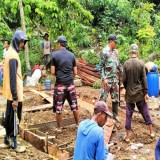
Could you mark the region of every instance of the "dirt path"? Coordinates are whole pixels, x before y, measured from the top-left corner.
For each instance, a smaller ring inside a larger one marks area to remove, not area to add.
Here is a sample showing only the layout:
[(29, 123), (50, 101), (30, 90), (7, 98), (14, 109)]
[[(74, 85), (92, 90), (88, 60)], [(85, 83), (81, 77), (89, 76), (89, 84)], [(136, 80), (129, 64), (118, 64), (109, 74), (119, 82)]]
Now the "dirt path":
[[(125, 110), (121, 108), (119, 112), (122, 122), (121, 129), (116, 129), (114, 133), (112, 134), (111, 141), (116, 141), (118, 145), (115, 145), (110, 149), (111, 153), (115, 154), (117, 160), (154, 160), (154, 149), (156, 144), (156, 140), (160, 135), (160, 129), (159, 116), (154, 116), (160, 114), (159, 110), (155, 111), (151, 111), (154, 129), (156, 133), (156, 138), (152, 139), (150, 138), (149, 133), (147, 127), (144, 123), (143, 119), (139, 113), (135, 112), (133, 116), (132, 126), (133, 130), (131, 138), (131, 144), (128, 144), (123, 141), (123, 139), (125, 132)], [(80, 106), (88, 110), (84, 112), (84, 110), (80, 108), (80, 114), (81, 120), (88, 118), (91, 116), (90, 112), (93, 112), (93, 105), (89, 105), (85, 101), (93, 103), (98, 99), (99, 94), (99, 90), (88, 87), (78, 87), (77, 90), (78, 95), (80, 98), (78, 102)], [(37, 150), (33, 147), (19, 138), (20, 144), (27, 146), (27, 151), (23, 154), (17, 154), (12, 150), (0, 150), (0, 159), (6, 160), (11, 159), (17, 159), (21, 160), (21, 158), (28, 160), (28, 159), (35, 160), (47, 160), (47, 155)], [(45, 111), (35, 112), (28, 114), (23, 114), (23, 120), (28, 123), (29, 119), (31, 124), (37, 124), (51, 121), (55, 120), (55, 116), (51, 109)], [(24, 107), (36, 106), (37, 103), (39, 105), (47, 103), (42, 100), (42, 97), (28, 93), (25, 93), (26, 99), (24, 103)], [(69, 141), (76, 138), (76, 128), (67, 128), (63, 127), (63, 135), (58, 135), (57, 138), (62, 141)], [(69, 107), (65, 106), (63, 112), (63, 118), (74, 117)], [(141, 148), (133, 150), (133, 145), (138, 143), (142, 143), (143, 145)], [(54, 135), (54, 131), (48, 131), (50, 135)], [(0, 105), (0, 109), (5, 108), (4, 102), (3, 105)], [(111, 101), (112, 100), (108, 99), (109, 106), (111, 106)], [(69, 145), (74, 146), (74, 141)], [(4, 140), (0, 137), (0, 143)], [(67, 136), (62, 136), (65, 134)], [(60, 137), (64, 137), (63, 139)], [(73, 149), (71, 152), (73, 153)]]
[[(26, 147), (26, 151), (23, 153), (17, 153), (12, 149), (0, 149), (0, 160), (51, 160), (53, 159), (49, 157), (49, 155), (37, 150), (38, 149), (36, 149), (31, 145), (20, 138), (18, 138), (18, 142), (19, 142), (21, 146), (25, 146)], [(3, 140), (2, 136), (1, 138), (0, 136), (0, 142), (4, 141)]]

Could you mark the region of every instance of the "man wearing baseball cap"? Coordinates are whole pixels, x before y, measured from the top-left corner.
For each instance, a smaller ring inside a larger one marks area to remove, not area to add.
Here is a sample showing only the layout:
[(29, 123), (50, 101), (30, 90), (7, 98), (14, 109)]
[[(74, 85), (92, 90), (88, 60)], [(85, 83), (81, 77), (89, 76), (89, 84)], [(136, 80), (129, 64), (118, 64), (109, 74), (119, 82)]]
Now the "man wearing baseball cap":
[(105, 103), (108, 96), (110, 92), (112, 100), (112, 110), (114, 119), (120, 122), (120, 120), (118, 114), (119, 93), (119, 79), (118, 75), (119, 73), (122, 77), (123, 70), (122, 70), (123, 68), (119, 61), (118, 57), (118, 53), (116, 49), (116, 45), (118, 42), (116, 35), (112, 34), (110, 34), (108, 38), (108, 44), (102, 51), (100, 55), (100, 71), (102, 83), (102, 86), (100, 90), (100, 95), (99, 100), (105, 101)]
[(123, 84), (126, 90), (125, 98), (126, 102), (126, 122), (125, 126), (126, 130), (126, 135), (125, 140), (127, 143), (130, 142), (129, 136), (130, 137), (131, 124), (132, 116), (136, 105), (145, 122), (148, 127), (150, 132), (150, 136), (153, 138), (155, 135), (154, 131), (153, 133), (152, 122), (150, 116), (148, 107), (147, 103), (148, 99), (148, 91), (146, 78), (145, 67), (143, 61), (138, 59), (137, 57), (138, 51), (138, 45), (136, 44), (132, 44), (130, 50), (130, 59), (126, 61), (125, 60), (124, 67), (123, 80)]
[(57, 41), (58, 50), (52, 53), (51, 66), (51, 73), (56, 77), (56, 81), (54, 89), (53, 104), (53, 111), (56, 112), (57, 130), (57, 131), (61, 131), (60, 124), (61, 126), (62, 114), (62, 110), (65, 99), (67, 99), (71, 109), (73, 112), (74, 117), (77, 125), (79, 124), (79, 118), (77, 100), (76, 91), (74, 83), (74, 77), (77, 73), (77, 70), (75, 57), (73, 53), (66, 49), (67, 45), (67, 41), (65, 36), (61, 36), (57, 39), (56, 43)]
[(77, 137), (75, 147), (73, 160), (90, 160), (94, 159), (99, 160), (105, 160), (107, 156), (106, 154), (106, 150), (108, 153), (108, 149), (105, 147), (104, 142), (104, 138), (103, 125), (107, 122), (107, 118), (108, 116), (112, 117), (112, 113), (110, 113), (110, 112), (107, 105), (104, 101), (99, 101), (95, 104), (93, 118), (85, 120), (80, 123), (77, 133)]

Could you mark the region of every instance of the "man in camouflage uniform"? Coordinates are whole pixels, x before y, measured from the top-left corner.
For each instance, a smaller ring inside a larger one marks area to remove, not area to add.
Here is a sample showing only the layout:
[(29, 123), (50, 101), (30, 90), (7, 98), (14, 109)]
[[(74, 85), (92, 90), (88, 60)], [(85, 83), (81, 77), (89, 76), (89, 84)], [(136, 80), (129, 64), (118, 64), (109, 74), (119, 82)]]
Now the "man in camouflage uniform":
[(100, 55), (100, 69), (102, 84), (102, 86), (100, 90), (100, 95), (99, 100), (102, 100), (106, 102), (106, 100), (108, 96), (109, 92), (111, 94), (112, 102), (112, 110), (115, 121), (116, 120), (120, 122), (118, 115), (118, 111), (119, 95), (119, 82), (118, 71), (121, 76), (123, 73), (123, 69), (119, 61), (118, 57), (118, 53), (116, 49), (116, 44), (118, 41), (116, 35), (112, 34), (108, 36), (108, 45), (103, 49), (101, 54)]

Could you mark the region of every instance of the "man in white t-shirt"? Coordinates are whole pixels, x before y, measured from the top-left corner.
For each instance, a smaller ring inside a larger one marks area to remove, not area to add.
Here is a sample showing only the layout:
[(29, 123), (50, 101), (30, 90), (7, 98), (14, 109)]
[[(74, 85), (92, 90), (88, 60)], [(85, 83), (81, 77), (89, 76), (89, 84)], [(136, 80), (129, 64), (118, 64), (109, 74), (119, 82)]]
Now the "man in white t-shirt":
[(4, 40), (4, 45), (3, 56), (3, 60), (6, 58), (8, 50), (10, 46), (10, 41), (7, 39)]
[(43, 64), (45, 65), (47, 69), (50, 68), (50, 54), (53, 49), (51, 42), (48, 40), (49, 35), (47, 34), (49, 33), (45, 33), (44, 38), (44, 40), (42, 44), (42, 55), (43, 53), (42, 58)]

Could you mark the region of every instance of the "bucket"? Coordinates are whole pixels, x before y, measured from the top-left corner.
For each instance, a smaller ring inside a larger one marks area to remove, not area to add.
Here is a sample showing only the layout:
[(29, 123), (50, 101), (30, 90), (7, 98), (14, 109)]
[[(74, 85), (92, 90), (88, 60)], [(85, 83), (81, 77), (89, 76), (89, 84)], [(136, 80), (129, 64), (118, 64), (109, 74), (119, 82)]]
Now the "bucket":
[(160, 93), (160, 74), (159, 76), (159, 95)]
[(2, 70), (0, 68), (0, 85), (2, 82)]
[(100, 66), (98, 65), (97, 64), (95, 69), (97, 70), (100, 70)]
[(46, 90), (50, 90), (51, 88), (51, 80), (50, 79), (46, 79), (44, 83), (45, 89)]
[(148, 93), (151, 98), (151, 96), (158, 97), (159, 95), (159, 76), (158, 72), (148, 72), (147, 77), (148, 89)]

